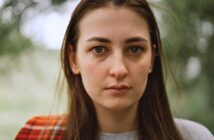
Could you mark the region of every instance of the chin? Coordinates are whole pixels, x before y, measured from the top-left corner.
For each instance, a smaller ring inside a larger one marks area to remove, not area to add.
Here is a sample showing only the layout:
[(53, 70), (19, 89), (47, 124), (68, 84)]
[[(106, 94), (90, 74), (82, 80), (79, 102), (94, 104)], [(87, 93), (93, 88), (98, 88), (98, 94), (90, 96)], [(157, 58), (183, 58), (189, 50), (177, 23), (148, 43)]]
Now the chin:
[(109, 105), (105, 107), (109, 110), (115, 112), (115, 111), (118, 112), (128, 111), (136, 107), (134, 106), (136, 105), (134, 105), (130, 103), (118, 102), (120, 103), (109, 103)]

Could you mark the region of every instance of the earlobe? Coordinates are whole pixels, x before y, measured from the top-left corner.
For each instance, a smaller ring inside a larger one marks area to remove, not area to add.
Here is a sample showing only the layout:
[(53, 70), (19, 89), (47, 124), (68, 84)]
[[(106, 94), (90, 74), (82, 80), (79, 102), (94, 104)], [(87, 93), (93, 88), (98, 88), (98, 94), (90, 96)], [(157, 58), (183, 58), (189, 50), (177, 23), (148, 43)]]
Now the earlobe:
[(69, 45), (68, 48), (68, 56), (69, 60), (70, 68), (74, 74), (79, 75), (77, 74), (81, 74), (80, 73), (79, 67), (77, 62), (76, 53), (75, 53), (72, 45)]
[(150, 67), (149, 72), (150, 75), (152, 72), (152, 67)]

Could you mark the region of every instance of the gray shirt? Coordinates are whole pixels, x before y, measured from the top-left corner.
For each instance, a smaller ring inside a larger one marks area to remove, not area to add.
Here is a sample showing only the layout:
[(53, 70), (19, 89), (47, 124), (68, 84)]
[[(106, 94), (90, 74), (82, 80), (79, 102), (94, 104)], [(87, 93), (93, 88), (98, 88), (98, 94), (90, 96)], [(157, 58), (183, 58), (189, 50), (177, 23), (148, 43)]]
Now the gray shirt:
[(121, 133), (107, 133), (101, 132), (100, 135), (99, 140), (138, 140), (138, 137), (137, 130), (135, 130), (133, 131)]
[(214, 138), (211, 132), (204, 126), (196, 122), (190, 121), (191, 120), (179, 119), (175, 119), (175, 122), (177, 126), (180, 131), (181, 135), (183, 136), (183, 140), (214, 140)]
[[(183, 140), (214, 140), (214, 138), (210, 131), (207, 128), (200, 124), (192, 121), (181, 119), (175, 119), (176, 126), (177, 126), (183, 138)], [(122, 133), (108, 133), (102, 132), (100, 133), (99, 140), (138, 140), (137, 130), (134, 131)]]

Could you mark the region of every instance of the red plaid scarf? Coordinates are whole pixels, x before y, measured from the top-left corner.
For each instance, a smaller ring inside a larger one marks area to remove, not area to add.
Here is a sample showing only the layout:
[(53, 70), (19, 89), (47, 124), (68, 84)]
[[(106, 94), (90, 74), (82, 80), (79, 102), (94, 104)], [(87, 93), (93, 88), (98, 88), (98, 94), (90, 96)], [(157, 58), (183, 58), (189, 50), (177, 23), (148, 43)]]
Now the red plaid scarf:
[(66, 115), (61, 115), (59, 116), (44, 116), (34, 117), (28, 121), (27, 122), (21, 129), (19, 133), (17, 135), (15, 139), (16, 140), (62, 140), (65, 138), (65, 134), (66, 126), (65, 128), (66, 122)]

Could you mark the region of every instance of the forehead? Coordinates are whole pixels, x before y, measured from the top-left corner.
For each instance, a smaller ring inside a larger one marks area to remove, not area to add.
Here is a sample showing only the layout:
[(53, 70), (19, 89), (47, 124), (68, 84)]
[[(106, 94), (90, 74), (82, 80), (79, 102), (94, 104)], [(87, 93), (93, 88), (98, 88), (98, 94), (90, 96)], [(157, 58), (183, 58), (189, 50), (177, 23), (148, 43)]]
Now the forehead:
[(133, 10), (127, 7), (121, 7), (107, 6), (109, 7), (104, 7), (93, 10), (89, 12), (85, 15), (84, 16), (80, 22), (79, 28), (80, 38), (86, 38), (92, 36), (104, 36), (106, 37), (111, 36), (112, 38), (112, 35), (116, 37), (121, 36), (121, 37), (130, 36), (141, 36), (149, 40), (150, 38), (149, 33), (149, 29), (148, 24), (145, 18)]

